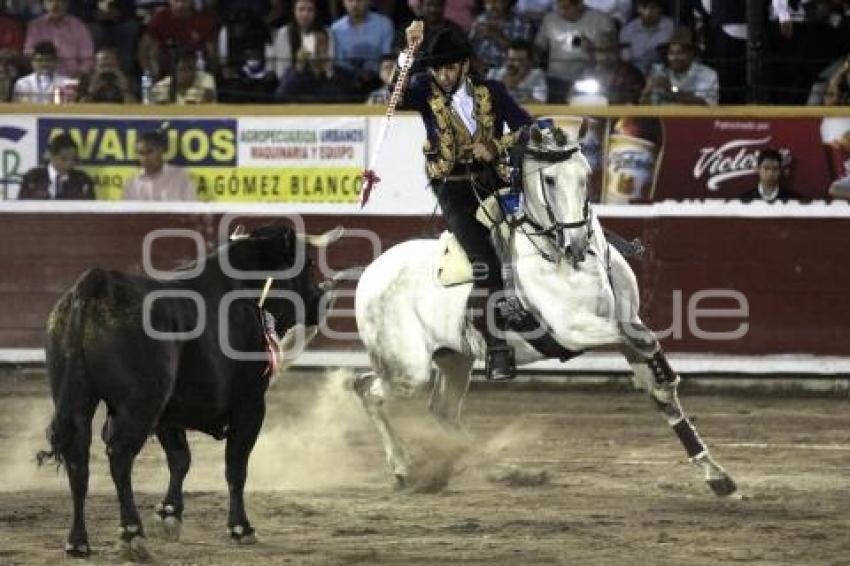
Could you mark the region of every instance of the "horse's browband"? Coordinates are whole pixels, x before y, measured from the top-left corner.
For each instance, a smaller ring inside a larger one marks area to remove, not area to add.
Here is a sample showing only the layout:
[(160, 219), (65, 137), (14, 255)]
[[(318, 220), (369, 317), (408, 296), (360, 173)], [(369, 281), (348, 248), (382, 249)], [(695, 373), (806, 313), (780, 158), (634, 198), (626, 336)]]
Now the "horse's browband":
[(522, 149), (523, 154), (536, 160), (551, 163), (556, 163), (570, 159), (579, 149), (577, 145), (573, 147), (565, 150), (539, 150), (527, 148), (528, 147)]

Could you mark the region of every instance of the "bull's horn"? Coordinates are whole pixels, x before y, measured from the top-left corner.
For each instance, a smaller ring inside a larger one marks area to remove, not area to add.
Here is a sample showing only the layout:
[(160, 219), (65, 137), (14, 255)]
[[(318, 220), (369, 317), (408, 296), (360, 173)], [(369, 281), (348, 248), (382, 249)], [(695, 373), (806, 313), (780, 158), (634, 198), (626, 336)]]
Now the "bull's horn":
[(344, 229), (342, 226), (338, 226), (320, 235), (297, 234), (297, 238), (302, 241), (315, 247), (325, 247), (340, 239), (344, 234)]
[(303, 352), (318, 333), (318, 327), (314, 325), (306, 327), (299, 323), (289, 329), (281, 340), (278, 345), (278, 350), (280, 354), (278, 372), (282, 372), (295, 362), (299, 355)]
[(249, 236), (243, 224), (238, 224), (229, 237), (230, 241), (248, 238)]

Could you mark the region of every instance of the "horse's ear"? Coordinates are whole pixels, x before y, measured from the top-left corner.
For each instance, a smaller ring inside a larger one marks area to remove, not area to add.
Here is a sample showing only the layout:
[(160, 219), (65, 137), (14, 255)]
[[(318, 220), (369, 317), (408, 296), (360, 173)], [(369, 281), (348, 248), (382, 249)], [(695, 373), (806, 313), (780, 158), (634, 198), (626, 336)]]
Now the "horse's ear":
[(555, 141), (558, 146), (566, 146), (568, 142), (568, 137), (562, 128), (558, 127), (553, 130), (553, 136)]
[(577, 141), (580, 141), (584, 139), (588, 131), (589, 127), (589, 120), (583, 116), (581, 125), (579, 129)]
[(238, 224), (229, 237), (230, 240), (233, 241), (243, 239), (249, 237), (249, 236), (243, 224)]

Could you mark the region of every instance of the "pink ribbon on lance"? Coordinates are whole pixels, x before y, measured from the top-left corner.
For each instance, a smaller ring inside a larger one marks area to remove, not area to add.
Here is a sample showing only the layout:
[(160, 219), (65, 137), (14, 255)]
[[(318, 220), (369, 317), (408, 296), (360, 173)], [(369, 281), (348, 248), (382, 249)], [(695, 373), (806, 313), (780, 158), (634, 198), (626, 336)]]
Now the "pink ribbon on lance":
[(367, 169), (362, 173), (363, 181), (363, 185), (361, 193), (360, 207), (363, 208), (368, 201), (372, 190), (380, 181), (380, 176), (379, 178), (373, 169)]
[(380, 178), (376, 172), (376, 165), (381, 149), (389, 131), (389, 125), (404, 88), (409, 71), (413, 63), (413, 54), (417, 45), (409, 45), (405, 51), (406, 56), (400, 69), (399, 75), (387, 106), (387, 110), (380, 128), (376, 145), (368, 168), (362, 172), (362, 185), (360, 195), (360, 209), (364, 207), (370, 198), (372, 190), (379, 184)]

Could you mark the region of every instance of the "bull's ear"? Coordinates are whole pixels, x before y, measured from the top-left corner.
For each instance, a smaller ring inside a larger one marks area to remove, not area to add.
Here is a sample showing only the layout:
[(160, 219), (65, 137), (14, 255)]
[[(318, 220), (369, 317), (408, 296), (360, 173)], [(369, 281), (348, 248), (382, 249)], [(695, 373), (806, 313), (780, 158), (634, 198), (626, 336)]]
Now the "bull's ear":
[(250, 237), (245, 228), (243, 224), (238, 224), (229, 237), (231, 241), (243, 239)]
[(323, 248), (339, 240), (344, 234), (344, 229), (341, 225), (336, 227), (320, 235), (296, 234), (296, 236), (299, 240), (315, 247)]

